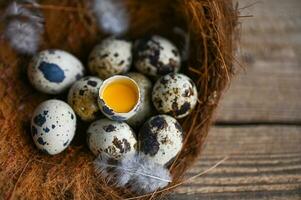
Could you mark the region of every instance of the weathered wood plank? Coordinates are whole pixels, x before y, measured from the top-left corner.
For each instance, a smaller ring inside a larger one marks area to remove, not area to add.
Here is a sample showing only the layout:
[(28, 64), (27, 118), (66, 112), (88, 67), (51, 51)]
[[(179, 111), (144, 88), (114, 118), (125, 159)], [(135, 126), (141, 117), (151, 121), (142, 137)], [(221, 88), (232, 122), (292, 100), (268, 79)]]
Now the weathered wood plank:
[(211, 172), (192, 181), (178, 188), (174, 194), (169, 198), (174, 199), (297, 199), (301, 199), (301, 126), (245, 126), (227, 127), (217, 127), (213, 128), (208, 138), (206, 146), (201, 158), (187, 174), (187, 178), (193, 176), (212, 166), (217, 162), (227, 156), (230, 158)]
[(246, 67), (245, 71), (241, 70), (241, 73), (234, 80), (230, 88), (226, 94), (222, 102), (217, 116), (217, 120), (223, 122), (276, 122), (301, 123), (301, 103), (300, 99), (301, 93), (301, 35), (301, 1), (295, 0), (264, 0), (260, 1), (246, 0), (239, 0), (240, 7), (246, 6), (254, 2), (258, 2), (249, 8), (243, 9), (241, 15), (248, 15), (252, 14), (253, 18), (241, 18), (242, 26), (241, 49), (239, 53), (240, 60)]

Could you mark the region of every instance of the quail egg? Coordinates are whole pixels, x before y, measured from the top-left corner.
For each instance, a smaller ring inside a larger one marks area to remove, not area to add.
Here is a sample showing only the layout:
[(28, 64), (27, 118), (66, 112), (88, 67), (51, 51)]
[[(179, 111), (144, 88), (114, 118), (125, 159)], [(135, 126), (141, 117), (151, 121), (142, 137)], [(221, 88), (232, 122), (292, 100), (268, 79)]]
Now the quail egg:
[(127, 72), (130, 68), (132, 61), (132, 51), (131, 53), (132, 46), (131, 42), (126, 41), (112, 38), (107, 38), (94, 48), (91, 53), (89, 57), (89, 61), (88, 66), (92, 74), (94, 74), (103, 79), (105, 79), (117, 74), (121, 74)]
[(72, 140), (75, 134), (76, 126), (76, 117), (74, 112), (70, 106), (64, 102), (60, 100), (53, 100), (55, 99), (45, 101), (38, 106), (35, 110), (31, 122), (31, 131), (34, 142), (38, 148), (42, 150), (42, 151), (51, 155), (57, 154), (61, 152), (66, 149)]
[(198, 96), (196, 87), (193, 81), (188, 77), (186, 75), (174, 73), (169, 74), (164, 76), (159, 79), (155, 84), (153, 88), (152, 95), (152, 100), (154, 105), (159, 113), (171, 115), (176, 118), (182, 118), (188, 115), (193, 110), (197, 103)]
[(97, 101), (99, 89), (103, 81), (100, 79), (96, 77), (88, 76), (89, 77), (85, 77), (74, 83), (69, 91), (68, 97), (68, 101), (69, 105), (73, 108), (76, 114), (84, 121), (88, 121), (95, 120), (97, 116), (99, 116), (100, 112)]
[(169, 165), (173, 159), (178, 153), (181, 150), (183, 142), (183, 131), (181, 125), (177, 121), (177, 120), (170, 116), (166, 115), (157, 115), (150, 118), (142, 127), (139, 132), (138, 143), (138, 150), (144, 153), (151, 159), (155, 162), (164, 165)]
[(137, 127), (141, 125), (145, 122), (147, 118), (151, 116), (153, 112), (152, 108), (151, 97), (152, 87), (152, 83), (147, 77), (140, 73), (135, 72), (131, 72), (125, 75), (129, 76), (132, 79), (137, 83), (140, 90), (141, 99), (141, 103), (139, 108), (136, 114), (126, 121), (129, 125), (133, 127)]
[(33, 58), (28, 67), (27, 71), (29, 79), (31, 83), (35, 88), (41, 92), (49, 94), (58, 94), (64, 91), (74, 83), (75, 81), (80, 79), (84, 74), (84, 68), (80, 61), (75, 57), (69, 53), (61, 50), (44, 50), (39, 53)]
[(156, 35), (149, 38), (143, 39), (138, 41), (135, 46), (135, 66), (137, 70), (144, 74), (154, 77), (158, 77), (172, 72), (178, 72), (180, 68), (180, 62), (181, 62), (179, 50), (178, 51), (177, 47), (168, 40), (160, 36)]
[(115, 75), (105, 80), (101, 86), (99, 90), (99, 94), (98, 103), (100, 109), (104, 115), (110, 119), (117, 121), (124, 121), (130, 118), (135, 115), (140, 107), (141, 103), (141, 98), (140, 89), (137, 83), (132, 79), (127, 76)]
[(105, 153), (111, 157), (117, 159), (121, 158), (126, 155), (132, 153), (136, 152), (137, 141), (136, 140), (135, 134), (129, 125), (124, 122), (120, 122), (114, 121), (104, 118), (94, 122), (90, 125), (87, 131), (87, 142), (90, 149), (96, 156), (101, 153)]

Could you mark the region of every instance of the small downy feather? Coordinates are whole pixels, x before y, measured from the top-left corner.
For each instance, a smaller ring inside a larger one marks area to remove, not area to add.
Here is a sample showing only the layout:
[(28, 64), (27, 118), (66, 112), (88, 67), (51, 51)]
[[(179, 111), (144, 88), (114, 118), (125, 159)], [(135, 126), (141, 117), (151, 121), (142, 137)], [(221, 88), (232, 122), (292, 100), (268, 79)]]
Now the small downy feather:
[(93, 11), (97, 19), (98, 24), (102, 31), (113, 35), (120, 35), (126, 32), (128, 28), (128, 14), (122, 0), (94, 0), (92, 6)]
[[(20, 53), (29, 54), (34, 54), (38, 50), (39, 44), (41, 40), (41, 35), (44, 31), (44, 19), (40, 11), (36, 8), (31, 10), (18, 3), (15, 1), (8, 6), (4, 15), (4, 19), (6, 23), (4, 34), (5, 37), (10, 43), (13, 48)], [(30, 5), (34, 7), (38, 4), (33, 0), (23, 0), (22, 3)]]
[(127, 187), (136, 193), (141, 194), (149, 193), (165, 187), (171, 182), (171, 176), (169, 171), (165, 167), (161, 165), (156, 163), (149, 159), (142, 153), (137, 153), (135, 154), (128, 155), (121, 159), (117, 160), (110, 158), (105, 154), (100, 154), (94, 162), (95, 169), (97, 174), (101, 176), (118, 187)]

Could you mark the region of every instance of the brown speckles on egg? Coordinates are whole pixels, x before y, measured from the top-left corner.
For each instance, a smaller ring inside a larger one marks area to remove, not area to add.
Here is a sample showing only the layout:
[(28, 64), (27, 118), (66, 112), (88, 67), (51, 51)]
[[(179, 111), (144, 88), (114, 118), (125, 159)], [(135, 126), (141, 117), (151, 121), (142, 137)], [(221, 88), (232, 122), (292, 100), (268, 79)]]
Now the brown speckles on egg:
[(192, 111), (195, 106), (197, 102), (197, 91), (195, 86), (188, 77), (182, 74), (171, 73), (162, 77), (156, 82), (153, 90), (152, 97), (154, 105), (158, 111), (163, 114), (170, 114), (177, 118), (182, 118), (188, 115)]
[(177, 52), (176, 48), (171, 42), (164, 38), (156, 35), (151, 37), (143, 39), (138, 41), (138, 44), (136, 50), (136, 57), (135, 68), (142, 73), (155, 77), (173, 72), (177, 72), (180, 67), (180, 57), (174, 53)]
[(188, 102), (183, 102), (185, 103), (181, 105), (180, 109), (176, 110), (176, 114), (179, 116), (184, 114), (188, 112), (191, 108), (191, 104)]
[(87, 139), (88, 145), (91, 151), (96, 155), (102, 152), (97, 151), (102, 148), (110, 157), (118, 159), (124, 155), (128, 153), (134, 153), (136, 150), (135, 146), (137, 142), (134, 133), (131, 128), (126, 123), (113, 121), (105, 118), (94, 122), (91, 124), (87, 131), (88, 135)]
[(123, 65), (125, 61), (123, 60), (121, 60), (118, 64), (118, 66), (122, 66)]
[(147, 124), (144, 124), (139, 133), (139, 150), (146, 154), (147, 155), (154, 156), (159, 151), (159, 147), (160, 145), (157, 139), (157, 132), (153, 131), (151, 128), (150, 124), (146, 123)]
[(160, 80), (160, 83), (164, 85), (166, 85), (168, 82), (168, 80), (164, 77), (163, 76)]
[[(76, 118), (72, 119), (71, 120), (70, 115), (74, 115), (74, 113), (70, 106), (64, 102), (59, 100), (49, 100), (40, 104), (34, 111), (33, 116), (42, 116), (45, 121), (42, 125), (40, 122), (41, 127), (36, 125), (33, 118), (31, 122), (32, 137), (36, 145), (39, 149), (47, 151), (51, 155), (57, 154), (63, 151), (68, 146), (74, 135), (76, 126)], [(65, 133), (68, 132), (68, 134), (59, 134), (61, 133)], [(57, 120), (59, 117), (60, 121)], [(64, 142), (68, 141), (68, 143)]]
[(164, 118), (165, 117), (163, 117), (159, 115), (154, 117), (149, 122), (151, 128), (156, 128), (157, 130), (161, 130), (167, 127), (167, 123)]
[(98, 83), (97, 81), (89, 80), (88, 79), (87, 84), (93, 87), (95, 87), (99, 84)]
[(103, 126), (103, 129), (107, 132), (111, 132), (116, 130), (116, 126), (115, 126), (111, 124), (110, 124), (106, 126)]
[(149, 158), (158, 163), (164, 165), (177, 155), (177, 153), (181, 150), (182, 146), (183, 135), (182, 131), (180, 127), (176, 127), (175, 124), (178, 123), (175, 119), (169, 116), (165, 115), (158, 115), (149, 119), (143, 126), (140, 130), (138, 137), (138, 144), (139, 150), (145, 153)]
[(178, 50), (174, 49), (172, 49), (172, 53), (173, 53), (176, 58), (179, 54)]
[[(73, 84), (76, 79), (82, 77), (84, 73), (84, 69), (82, 65), (78, 59), (72, 55), (67, 52), (60, 50), (54, 50), (52, 51), (44, 50), (35, 55), (28, 67), (28, 71), (27, 71), (29, 79), (32, 85), (38, 90), (44, 93), (51, 94), (59, 94), (63, 92)], [(56, 52), (54, 54), (49, 52)]]
[[(105, 151), (103, 152), (107, 153), (107, 154), (112, 156), (116, 158), (119, 158), (120, 156), (117, 152), (116, 147), (112, 145), (110, 146), (109, 146), (103, 150)], [(100, 148), (98, 152), (101, 153), (100, 149), (102, 148)]]
[(85, 92), (85, 90), (81, 90), (83, 89), (79, 90), (79, 95), (83, 96)]
[(98, 90), (101, 84), (102, 84), (102, 80), (96, 77), (88, 76), (90, 77), (85, 77), (76, 82), (71, 88), (68, 95), (68, 102), (74, 110), (76, 114), (80, 116), (82, 120), (86, 121), (90, 121), (95, 119), (100, 113), (97, 102)]
[(107, 52), (106, 54), (100, 55), (100, 58), (104, 59), (105, 58), (109, 56), (109, 54)]
[(112, 143), (113, 143), (116, 148), (119, 149), (120, 154), (121, 153), (126, 153), (130, 151), (131, 150), (131, 146), (129, 142), (128, 143), (127, 139), (123, 138), (124, 139), (120, 140), (115, 136)]
[(124, 73), (128, 71), (131, 65), (132, 57), (132, 51), (131, 53), (132, 44), (128, 41), (110, 38), (107, 38), (94, 48), (89, 57), (95, 58), (89, 60), (88, 66), (92, 74), (95, 74), (101, 78), (105, 79), (111, 76)]
[(189, 97), (193, 95), (194, 95), (193, 88), (189, 86), (189, 89), (185, 89), (184, 93), (182, 95), (185, 97)]

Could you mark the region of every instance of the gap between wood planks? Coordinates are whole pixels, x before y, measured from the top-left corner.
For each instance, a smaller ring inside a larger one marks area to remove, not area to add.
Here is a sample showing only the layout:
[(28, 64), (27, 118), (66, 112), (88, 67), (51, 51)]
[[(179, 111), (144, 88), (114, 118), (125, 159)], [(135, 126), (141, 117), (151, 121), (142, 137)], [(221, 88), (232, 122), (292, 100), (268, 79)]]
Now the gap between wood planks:
[(301, 121), (251, 121), (249, 122), (241, 121), (235, 120), (237, 121), (218, 121), (214, 123), (214, 126), (217, 127), (231, 127), (256, 126), (301, 126)]

